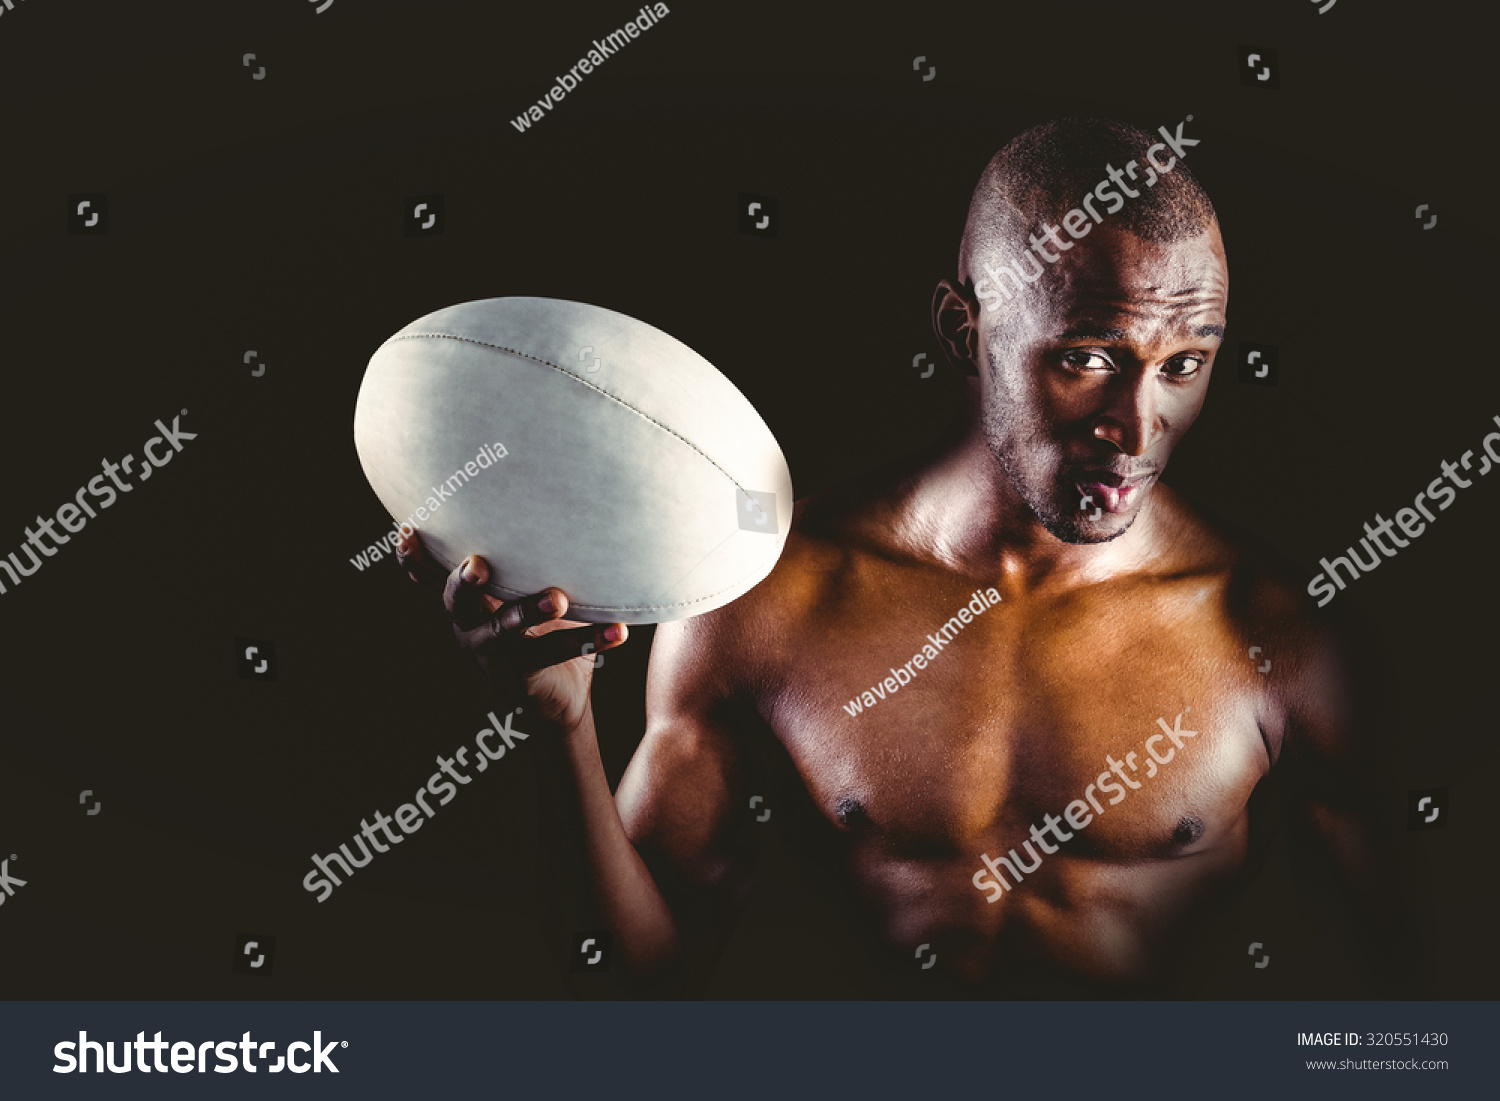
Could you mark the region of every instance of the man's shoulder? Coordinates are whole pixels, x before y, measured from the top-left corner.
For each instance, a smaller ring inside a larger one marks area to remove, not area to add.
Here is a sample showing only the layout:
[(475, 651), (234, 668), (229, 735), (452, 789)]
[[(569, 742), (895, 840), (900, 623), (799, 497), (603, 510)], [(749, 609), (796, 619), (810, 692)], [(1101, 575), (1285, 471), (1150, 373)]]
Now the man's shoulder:
[(1330, 674), (1334, 667), (1353, 662), (1365, 664), (1369, 632), (1357, 614), (1348, 607), (1320, 608), (1306, 591), (1307, 575), (1280, 550), (1230, 521), (1171, 493), (1169, 497), (1167, 550), (1163, 556), (1164, 572), (1181, 576), (1213, 577), (1221, 584), (1221, 607), (1234, 633), (1258, 649), (1256, 660), (1270, 662), (1285, 673), (1276, 680), (1300, 696)]
[(699, 645), (732, 644), (737, 653), (747, 658), (772, 647), (780, 651), (809, 619), (836, 614), (840, 600), (851, 596), (858, 580), (896, 562), (921, 557), (900, 542), (898, 485), (875, 474), (795, 502), (790, 530), (776, 566), (759, 584), (733, 602), (691, 621), (691, 631)]
[[(1181, 584), (1190, 601), (1218, 623), (1204, 637), (1221, 657), (1225, 671), (1238, 667), (1241, 684), (1254, 685), (1255, 717), (1275, 764), (1290, 739), (1326, 755), (1354, 752), (1358, 730), (1369, 724), (1352, 718), (1380, 710), (1383, 664), (1374, 632), (1356, 609), (1346, 603), (1320, 609), (1305, 590), (1306, 576), (1277, 549), (1234, 524), (1171, 493), (1163, 524), (1162, 552), (1152, 570), (1160, 581)], [(1195, 587), (1218, 598), (1201, 603), (1191, 598)]]
[(1264, 540), (1223, 517), (1190, 501), (1162, 485), (1162, 515), (1159, 519), (1161, 553), (1156, 566), (1163, 574), (1217, 576), (1223, 580), (1227, 602), (1235, 617), (1267, 614), (1279, 617), (1304, 617), (1314, 608), (1303, 587), (1301, 572), (1284, 554)]

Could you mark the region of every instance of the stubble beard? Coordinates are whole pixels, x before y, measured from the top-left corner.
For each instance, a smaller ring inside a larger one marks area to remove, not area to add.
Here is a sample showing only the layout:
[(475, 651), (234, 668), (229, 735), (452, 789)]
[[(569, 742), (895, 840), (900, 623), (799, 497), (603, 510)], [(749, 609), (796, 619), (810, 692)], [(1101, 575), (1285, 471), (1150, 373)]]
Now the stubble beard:
[(997, 411), (986, 410), (983, 418), (984, 436), (988, 449), (1035, 520), (1059, 541), (1073, 545), (1095, 545), (1113, 541), (1129, 531), (1140, 512), (1141, 506), (1136, 508), (1119, 528), (1110, 531), (1100, 526), (1107, 521), (1119, 519), (1111, 514), (1102, 514), (1099, 520), (1090, 520), (1084, 510), (1066, 511), (1057, 506), (1058, 499), (1071, 499), (1070, 495), (1076, 493), (1076, 486), (1055, 482), (1051, 489), (1037, 484), (1027, 476), (1017, 454), (1016, 440), (1026, 435), (1025, 426), (1008, 424)]

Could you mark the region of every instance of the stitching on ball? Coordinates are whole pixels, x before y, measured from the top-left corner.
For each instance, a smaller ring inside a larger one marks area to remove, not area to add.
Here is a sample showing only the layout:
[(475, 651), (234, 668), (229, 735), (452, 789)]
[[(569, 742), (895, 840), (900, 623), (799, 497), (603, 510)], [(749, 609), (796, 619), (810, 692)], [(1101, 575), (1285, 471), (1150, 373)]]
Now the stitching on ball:
[[(503, 351), (553, 369), (613, 401), (677, 439), (720, 471), (736, 489), (752, 500), (751, 494), (714, 460), (686, 438), (637, 408), (559, 365), (516, 349), (455, 334), (430, 332), (405, 334), (391, 337), (385, 343), (401, 340), (430, 338), (455, 340)], [(623, 607), (607, 607), (584, 604), (572, 605), (579, 608), (597, 612), (620, 613), (642, 611), (646, 612), (684, 607), (712, 600), (735, 587), (730, 585), (713, 594), (671, 604), (659, 604)], [(515, 592), (517, 598), (527, 595), (503, 586), (496, 585), (502, 592)]]
[(678, 440), (695, 452), (717, 469), (741, 492), (752, 499), (751, 494), (726, 470), (694, 444), (654, 418), (605, 390), (558, 365), (519, 350), (455, 334), (439, 333), (414, 333), (391, 337), (386, 344), (399, 340), (432, 338), (455, 340), (503, 351), (548, 367), (587, 387), (636, 414)]

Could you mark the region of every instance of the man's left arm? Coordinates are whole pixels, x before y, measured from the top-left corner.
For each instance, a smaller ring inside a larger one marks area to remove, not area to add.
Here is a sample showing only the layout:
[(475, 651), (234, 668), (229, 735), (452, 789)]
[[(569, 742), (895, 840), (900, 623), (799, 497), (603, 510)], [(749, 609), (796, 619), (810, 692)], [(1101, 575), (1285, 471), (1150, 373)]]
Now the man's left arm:
[(1287, 682), (1282, 685), (1286, 723), (1279, 759), (1293, 868), (1305, 884), (1335, 887), (1333, 903), (1346, 919), (1377, 998), (1412, 998), (1419, 995), (1416, 937), (1402, 893), (1389, 832), (1382, 822), (1382, 793), (1390, 790), (1379, 765), (1380, 734), (1392, 715), (1377, 656), (1367, 641), (1374, 634), (1331, 616), (1305, 636)]

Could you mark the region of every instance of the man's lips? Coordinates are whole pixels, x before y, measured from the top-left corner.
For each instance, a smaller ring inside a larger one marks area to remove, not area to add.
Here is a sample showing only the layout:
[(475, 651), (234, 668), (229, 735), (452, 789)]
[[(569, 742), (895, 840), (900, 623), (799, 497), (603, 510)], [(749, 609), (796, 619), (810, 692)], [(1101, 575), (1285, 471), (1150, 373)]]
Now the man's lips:
[[(1080, 510), (1086, 512), (1097, 506), (1112, 515), (1125, 512), (1135, 505), (1139, 498), (1139, 494), (1155, 477), (1154, 471), (1126, 477), (1106, 470), (1082, 471), (1074, 480), (1080, 492)], [(1090, 499), (1086, 505), (1081, 500), (1085, 497)]]

